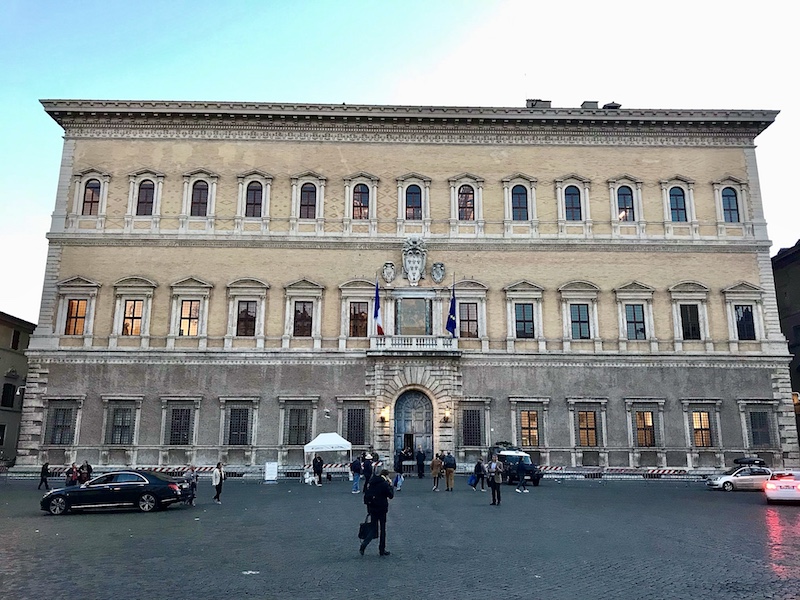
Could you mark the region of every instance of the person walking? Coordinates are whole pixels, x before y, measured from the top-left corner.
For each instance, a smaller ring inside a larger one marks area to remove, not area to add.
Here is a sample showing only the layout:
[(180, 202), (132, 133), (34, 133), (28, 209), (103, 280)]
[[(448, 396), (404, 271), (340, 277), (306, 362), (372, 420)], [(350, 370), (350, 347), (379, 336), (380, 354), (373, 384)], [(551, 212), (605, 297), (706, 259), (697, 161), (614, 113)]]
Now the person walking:
[(372, 458), (371, 454), (367, 453), (363, 455), (362, 470), (364, 478), (363, 492), (366, 493), (373, 474), (373, 467)]
[(79, 468), (78, 471), (78, 483), (84, 483), (90, 479), (92, 475), (93, 469), (86, 459)]
[(317, 481), (316, 486), (322, 486), (323, 464), (323, 460), (318, 453), (312, 461), (312, 469)]
[(441, 459), (439, 454), (436, 454), (431, 462), (431, 475), (433, 479), (433, 486), (432, 491), (437, 492), (439, 491), (438, 486), (441, 473), (443, 466), (443, 462)]
[(398, 492), (401, 491), (404, 482), (403, 469), (403, 462), (406, 455), (406, 451), (399, 451), (399, 449), (395, 457), (395, 465), (394, 463), (395, 476), (392, 483), (393, 486)]
[(45, 462), (42, 466), (40, 473), (40, 481), (37, 489), (40, 489), (43, 483), (45, 486), (46, 490), (49, 490), (50, 488), (48, 480), (49, 474), (49, 462)]
[(416, 460), (418, 477), (420, 479), (424, 478), (425, 460), (425, 453), (422, 449), (422, 445), (419, 445), (415, 456)]
[(445, 470), (446, 486), (446, 491), (454, 492), (454, 474), (457, 467), (456, 461), (452, 454), (448, 451), (443, 461)]
[(481, 492), (485, 492), (485, 485), (486, 469), (484, 464), (481, 458), (479, 458), (474, 468), (475, 482), (473, 486), (473, 490), (477, 491), (478, 482), (480, 482), (481, 488)]
[(487, 464), (487, 469), (489, 481), (489, 485), (492, 493), (492, 500), (491, 505), (495, 505), (499, 506), (501, 502), (501, 486), (502, 482), (503, 466), (501, 462), (499, 462), (497, 454), (494, 454), (491, 461)]
[(361, 465), (361, 461), (358, 456), (350, 463), (350, 468), (353, 478), (353, 482), (352, 493), (355, 494), (359, 493), (359, 487), (361, 476), (362, 469)]
[(190, 465), (189, 470), (186, 474), (186, 478), (190, 485), (190, 497), (188, 502), (191, 506), (195, 506), (196, 491), (197, 487), (198, 478), (198, 474), (194, 466), (195, 465)]
[(225, 478), (226, 478), (222, 463), (218, 462), (216, 466), (212, 472), (212, 484), (214, 487), (216, 492), (213, 499), (217, 504), (221, 504), (220, 496)]
[(518, 484), (515, 490), (518, 493), (530, 493), (526, 486), (526, 475), (527, 471), (525, 467), (526, 466), (521, 457), (516, 466), (516, 472), (518, 479)]
[[(391, 554), (386, 548), (386, 520), (388, 512), (389, 500), (394, 497), (394, 490), (389, 479), (389, 470), (383, 469), (380, 474), (373, 477), (364, 496), (364, 501), (367, 506), (367, 511), (372, 522), (377, 522), (377, 531), (373, 529), (374, 533), (379, 535), (379, 555), (383, 557)], [(360, 543), (359, 552), (363, 557), (366, 548), (374, 537), (367, 537)]]
[(79, 471), (76, 463), (72, 463), (65, 473), (66, 480), (65, 484), (67, 487), (79, 485), (78, 484)]

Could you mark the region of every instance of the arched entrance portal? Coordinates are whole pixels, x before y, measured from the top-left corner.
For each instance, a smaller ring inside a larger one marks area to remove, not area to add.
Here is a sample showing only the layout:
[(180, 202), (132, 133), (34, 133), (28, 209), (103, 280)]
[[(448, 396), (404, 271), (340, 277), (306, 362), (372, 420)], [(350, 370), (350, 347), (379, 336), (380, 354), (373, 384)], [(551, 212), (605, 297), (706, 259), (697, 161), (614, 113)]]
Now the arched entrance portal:
[(432, 402), (426, 394), (415, 390), (410, 390), (403, 393), (398, 399), (395, 406), (395, 422), (394, 453), (409, 446), (415, 453), (418, 446), (422, 446), (427, 458), (432, 458), (433, 442), (433, 413)]

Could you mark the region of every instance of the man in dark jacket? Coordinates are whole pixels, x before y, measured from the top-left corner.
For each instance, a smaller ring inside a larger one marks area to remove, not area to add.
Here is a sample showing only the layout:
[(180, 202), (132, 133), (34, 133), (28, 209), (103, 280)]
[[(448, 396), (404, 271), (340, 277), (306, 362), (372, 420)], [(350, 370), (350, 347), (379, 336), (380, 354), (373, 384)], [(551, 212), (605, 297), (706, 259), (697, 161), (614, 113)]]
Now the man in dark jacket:
[(426, 458), (421, 446), (418, 446), (418, 449), (416, 455), (417, 470), (418, 474), (418, 478), (424, 478), (425, 458)]
[(316, 486), (321, 486), (323, 471), (323, 459), (317, 453), (312, 462), (312, 467), (314, 475), (317, 480)]
[(360, 457), (356, 457), (351, 463), (350, 468), (353, 478), (353, 482), (352, 493), (355, 494), (359, 493), (359, 485), (362, 469)]
[(364, 477), (364, 481), (363, 492), (366, 493), (370, 483), (373, 473), (373, 467), (372, 458), (370, 454), (365, 454), (363, 459), (362, 466), (362, 472)]
[[(388, 500), (393, 498), (394, 490), (390, 480), (388, 470), (383, 469), (379, 475), (375, 475), (371, 480), (364, 496), (364, 501), (367, 506), (368, 513), (372, 522), (377, 524), (379, 532), (373, 529), (373, 534), (379, 534), (379, 556), (387, 556), (391, 554), (386, 549), (386, 521), (388, 510)], [(367, 537), (362, 542), (359, 549), (360, 554), (363, 555), (366, 548), (374, 537)]]

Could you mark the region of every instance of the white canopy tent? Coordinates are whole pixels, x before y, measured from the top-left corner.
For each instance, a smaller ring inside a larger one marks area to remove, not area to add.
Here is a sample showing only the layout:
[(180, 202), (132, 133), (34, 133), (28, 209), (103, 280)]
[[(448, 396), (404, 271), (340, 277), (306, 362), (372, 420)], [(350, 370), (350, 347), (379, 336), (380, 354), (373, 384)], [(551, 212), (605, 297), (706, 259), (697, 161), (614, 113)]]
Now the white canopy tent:
[(341, 436), (334, 432), (320, 433), (316, 438), (304, 446), (304, 450), (305, 454), (309, 454), (318, 452), (339, 451), (349, 451), (352, 462), (352, 444)]

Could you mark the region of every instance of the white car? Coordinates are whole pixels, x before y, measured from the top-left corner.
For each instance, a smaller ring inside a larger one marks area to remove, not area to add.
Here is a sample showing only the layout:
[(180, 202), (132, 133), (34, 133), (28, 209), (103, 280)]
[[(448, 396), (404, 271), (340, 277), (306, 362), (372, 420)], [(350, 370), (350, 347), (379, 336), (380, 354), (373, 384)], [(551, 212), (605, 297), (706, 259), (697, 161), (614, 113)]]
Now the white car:
[(780, 471), (772, 473), (770, 477), (763, 485), (767, 503), (772, 503), (778, 501), (800, 501), (800, 472), (796, 471)]
[(711, 479), (707, 480), (706, 485), (712, 489), (721, 489), (725, 491), (744, 490), (761, 490), (765, 481), (769, 479), (772, 473), (768, 468), (760, 466), (737, 466), (730, 469), (724, 473)]

